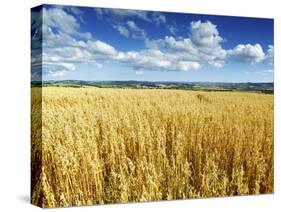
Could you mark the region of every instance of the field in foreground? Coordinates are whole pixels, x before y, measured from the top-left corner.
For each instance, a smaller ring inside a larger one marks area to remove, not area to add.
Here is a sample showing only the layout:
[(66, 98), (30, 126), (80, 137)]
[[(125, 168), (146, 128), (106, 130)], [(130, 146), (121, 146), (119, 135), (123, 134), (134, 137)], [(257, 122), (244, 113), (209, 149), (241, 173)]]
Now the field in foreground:
[[(49, 88), (43, 88), (42, 133), (40, 129), (41, 125), (40, 117), (41, 113), (40, 96), (35, 97), (40, 88), (32, 88), (33, 95), (32, 112), (32, 171), (42, 172), (40, 175), (32, 175), (32, 203), (44, 207), (51, 207), (160, 200), (236, 195), (273, 193), (273, 95), (249, 93), (221, 92), (201, 92), (170, 90), (149, 90), (86, 88)], [(39, 141), (42, 135), (42, 147)], [(44, 157), (40, 158), (42, 152)]]

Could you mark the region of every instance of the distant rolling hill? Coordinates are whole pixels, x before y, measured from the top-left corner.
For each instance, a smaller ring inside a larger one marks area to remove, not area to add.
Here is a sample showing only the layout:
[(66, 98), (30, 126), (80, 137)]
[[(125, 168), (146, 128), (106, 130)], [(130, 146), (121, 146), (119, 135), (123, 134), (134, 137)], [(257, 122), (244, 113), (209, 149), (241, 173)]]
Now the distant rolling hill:
[(193, 90), (216, 91), (248, 91), (265, 93), (274, 94), (274, 83), (269, 83), (265, 82), (255, 83), (251, 82), (243, 83), (237, 83), (215, 82), (185, 82), (163, 81), (103, 81), (94, 81), (72, 80), (61, 80), (57, 81), (52, 80), (48, 81), (44, 81), (43, 83), (39, 82), (32, 82), (32, 87), (41, 86), (47, 87), (51, 86), (58, 87), (85, 87), (92, 86), (102, 88), (121, 88), (144, 89), (170, 89)]

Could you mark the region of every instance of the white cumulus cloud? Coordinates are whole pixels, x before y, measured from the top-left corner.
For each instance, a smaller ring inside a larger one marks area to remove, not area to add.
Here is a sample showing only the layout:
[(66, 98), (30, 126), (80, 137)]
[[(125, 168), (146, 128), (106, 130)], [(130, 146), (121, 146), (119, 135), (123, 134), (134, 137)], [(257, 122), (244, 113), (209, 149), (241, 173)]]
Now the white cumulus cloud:
[[(51, 8), (49, 9), (43, 9), (43, 16), (44, 20), (43, 31), (43, 54), (42, 61), (43, 73), (54, 77), (62, 76), (76, 69), (75, 66), (78, 63), (83, 63), (92, 64), (94, 67), (101, 68), (102, 64), (98, 61), (110, 59), (110, 56), (117, 54), (117, 50), (112, 46), (100, 40), (93, 39), (91, 34), (87, 32), (82, 33), (78, 31), (80, 27), (78, 20), (61, 8)], [(64, 26), (65, 22), (66, 20), (67, 26)]]
[(198, 21), (194, 22), (191, 22), (191, 41), (196, 45), (200, 47), (209, 48), (215, 48), (220, 45), (220, 44), (223, 40), (220, 36), (218, 31), (216, 25), (215, 25), (209, 21), (204, 22)]
[(239, 62), (244, 62), (253, 64), (255, 63), (259, 63), (263, 61), (264, 61), (265, 57), (265, 53), (264, 53), (262, 48), (260, 44), (253, 44), (255, 45), (247, 44), (239, 44), (233, 49), (228, 51), (228, 56), (232, 59)]
[(215, 25), (208, 21), (205, 22), (197, 21), (191, 23), (190, 37), (184, 37), (186, 38), (179, 37), (167, 36), (163, 39), (153, 40), (146, 39), (146, 44), (147, 48), (156, 49), (164, 51), (173, 54), (173, 55), (178, 57), (174, 59), (182, 60), (191, 61), (199, 63), (206, 63), (214, 67), (219, 68), (224, 65), (227, 53), (220, 44), (223, 40), (220, 36), (218, 31)]
[(147, 70), (170, 71), (183, 71), (196, 70), (200, 68), (200, 64), (198, 62), (194, 61), (187, 61), (176, 56), (171, 54), (162, 52), (161, 50), (153, 49), (148, 49), (146, 50), (139, 51), (119, 52), (118, 54), (114, 59), (131, 67), (136, 70)]

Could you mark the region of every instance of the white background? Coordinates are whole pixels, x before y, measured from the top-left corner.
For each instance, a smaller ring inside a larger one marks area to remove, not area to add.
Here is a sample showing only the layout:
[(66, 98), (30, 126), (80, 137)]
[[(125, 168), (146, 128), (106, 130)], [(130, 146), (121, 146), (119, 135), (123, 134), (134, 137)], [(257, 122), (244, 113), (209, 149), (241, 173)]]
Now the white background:
[(102, 211), (130, 211), (157, 210), (161, 211), (180, 210), (210, 211), (214, 210), (219, 211), (276, 211), (281, 200), (280, 195), (280, 132), (280, 99), (280, 63), (281, 59), (280, 50), (280, 41), (281, 35), (280, 30), (281, 16), (280, 7), (277, 0), (166, 0), (81, 0), (77, 1), (71, 0), (45, 0), (47, 1), (35, 0), (8, 0), (1, 2), (0, 23), (0, 98), (0, 193), (0, 211), (31, 211), (40, 210), (39, 208), (29, 204), (30, 167), (30, 142), (29, 138), (30, 132), (30, 15), (30, 8), (43, 3), (69, 4), (76, 5), (109, 7), (171, 11), (212, 14), (243, 16), (266, 17), (275, 18), (275, 40), (274, 44), (275, 48), (275, 195), (269, 195), (207, 199), (172, 201), (99, 206), (77, 207), (52, 210), (91, 211), (95, 210)]

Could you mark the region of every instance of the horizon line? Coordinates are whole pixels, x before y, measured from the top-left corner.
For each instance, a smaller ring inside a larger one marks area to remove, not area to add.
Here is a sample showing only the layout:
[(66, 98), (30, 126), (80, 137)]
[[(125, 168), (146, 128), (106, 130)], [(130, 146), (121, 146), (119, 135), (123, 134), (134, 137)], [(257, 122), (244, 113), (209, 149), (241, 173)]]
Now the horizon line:
[(62, 79), (58, 80), (51, 79), (47, 80), (40, 80), (36, 81), (36, 80), (30, 82), (41, 82), (58, 81), (76, 81), (93, 82), (127, 82), (131, 81), (138, 82), (166, 82), (183, 83), (274, 83), (274, 81), (239, 81), (235, 82), (231, 81), (227, 82), (229, 81), (186, 81), (168, 80), (136, 80), (132, 79), (124, 80), (93, 80), (69, 79)]

